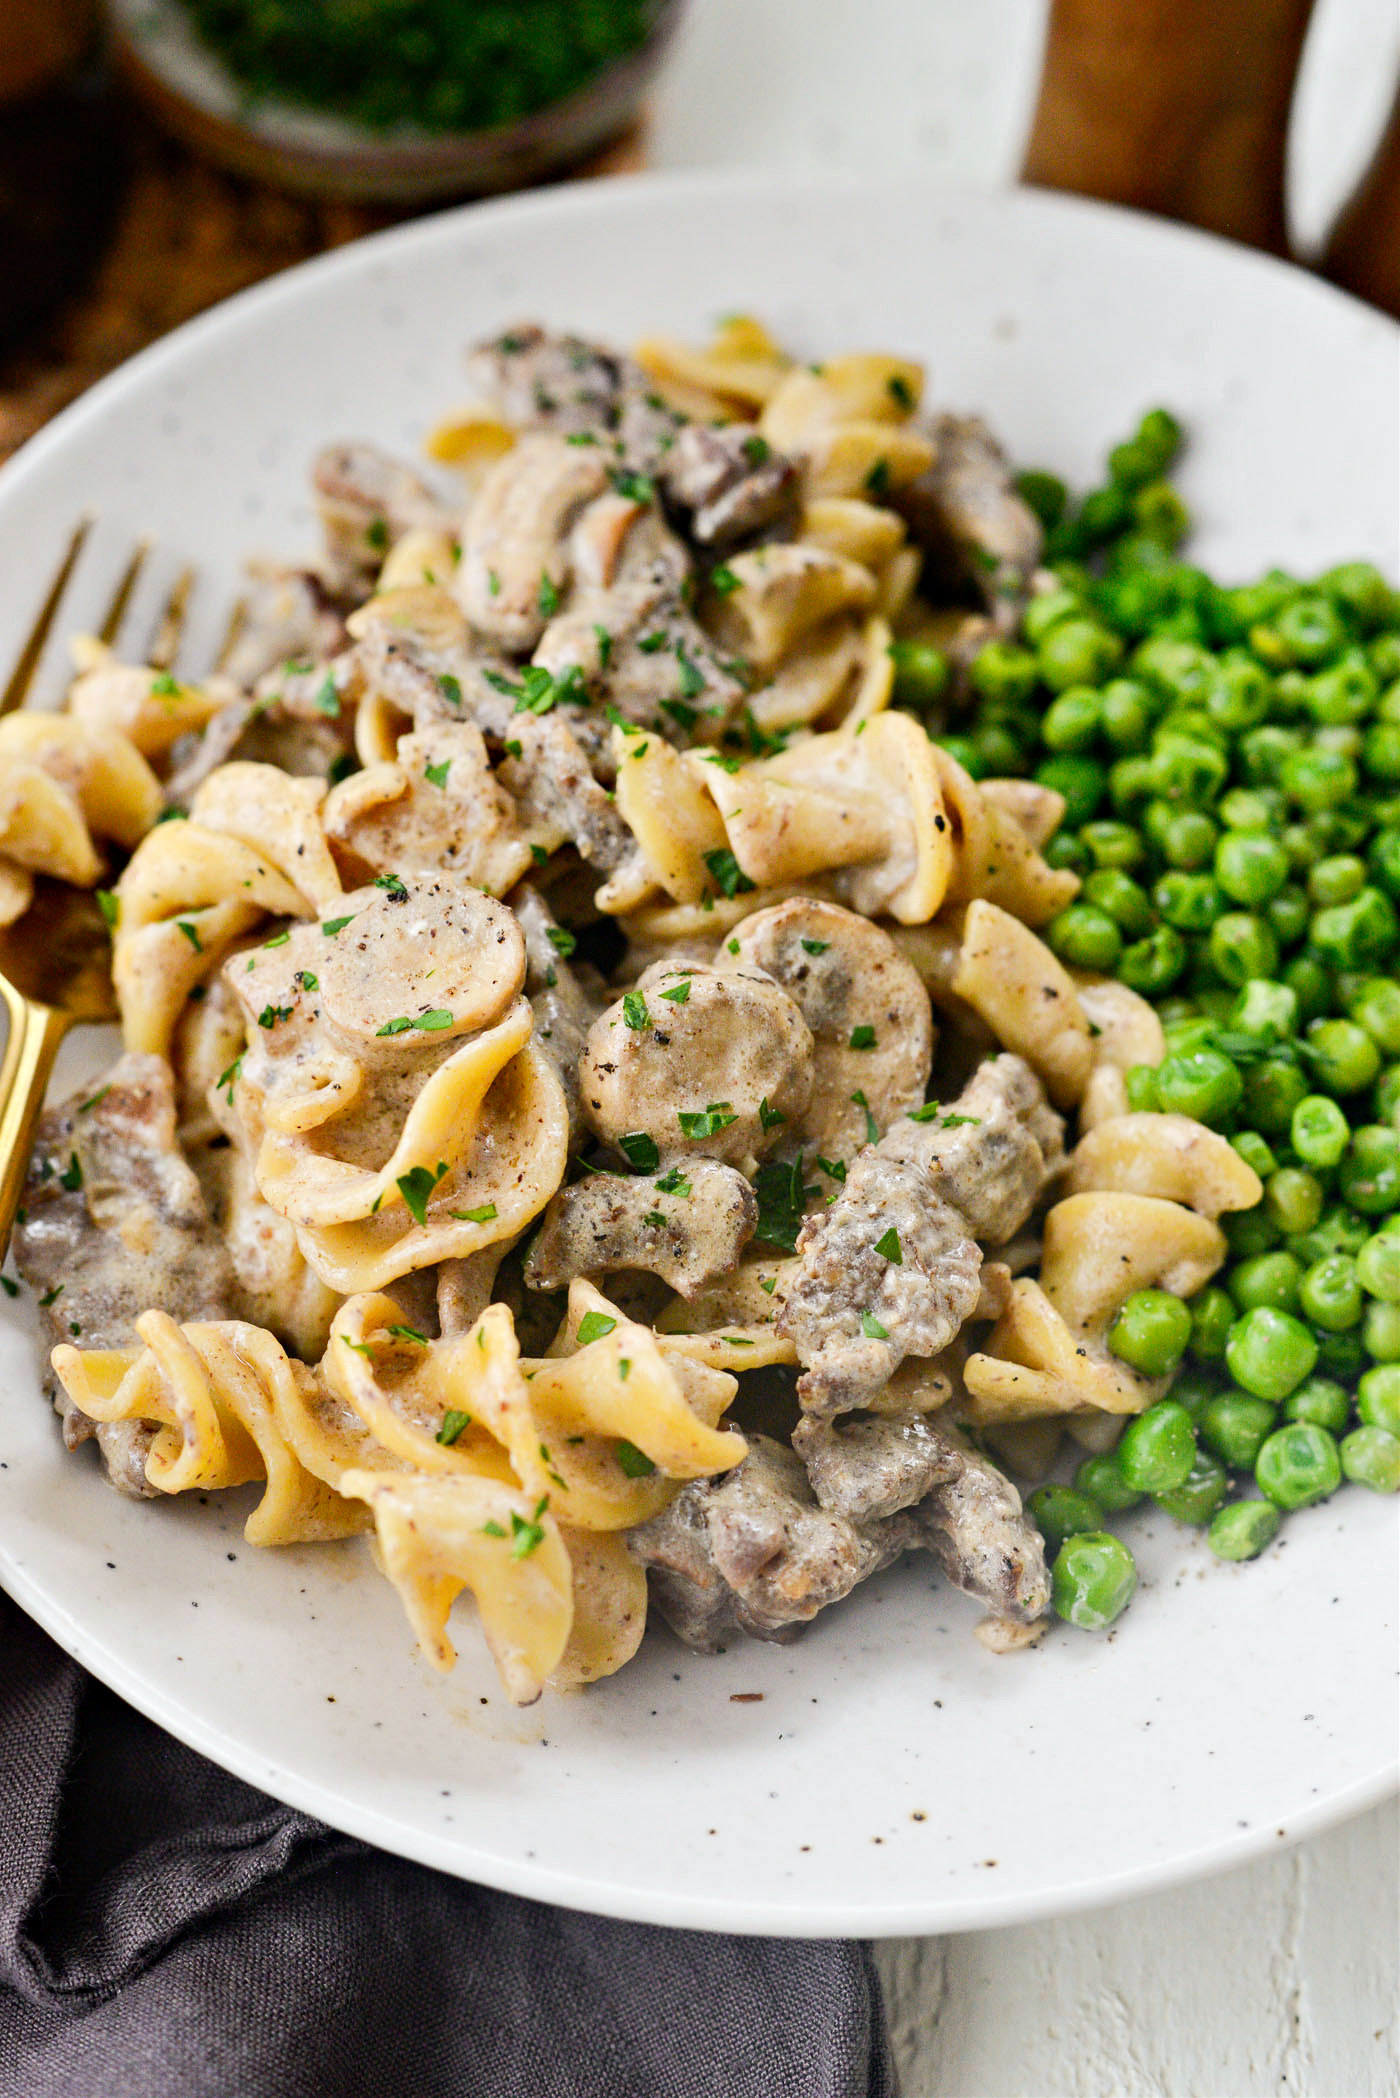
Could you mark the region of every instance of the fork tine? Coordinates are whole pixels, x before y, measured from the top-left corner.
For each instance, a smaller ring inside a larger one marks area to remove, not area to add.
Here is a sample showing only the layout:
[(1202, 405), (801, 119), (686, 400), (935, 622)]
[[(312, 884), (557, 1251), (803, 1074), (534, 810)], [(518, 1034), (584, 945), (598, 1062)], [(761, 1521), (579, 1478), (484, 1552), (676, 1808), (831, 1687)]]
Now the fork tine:
[(177, 577), (156, 626), (155, 634), (147, 653), (147, 662), (159, 670), (168, 671), (176, 661), (182, 637), (190, 597), (196, 578), (195, 570), (187, 566)]
[(13, 711), (22, 704), (30, 688), (62, 598), (94, 521), (90, 514), (81, 519), (73, 532), (62, 560), (19, 655), (11, 675), (0, 697), (0, 716)]
[(118, 583), (106, 615), (98, 631), (98, 638), (109, 646), (115, 642), (136, 585), (152, 549), (152, 542), (147, 538), (142, 538), (138, 543), (128, 564)]
[(220, 671), (226, 666), (246, 625), (248, 616), (248, 605), (246, 599), (240, 597), (232, 607), (213, 665), (214, 671)]

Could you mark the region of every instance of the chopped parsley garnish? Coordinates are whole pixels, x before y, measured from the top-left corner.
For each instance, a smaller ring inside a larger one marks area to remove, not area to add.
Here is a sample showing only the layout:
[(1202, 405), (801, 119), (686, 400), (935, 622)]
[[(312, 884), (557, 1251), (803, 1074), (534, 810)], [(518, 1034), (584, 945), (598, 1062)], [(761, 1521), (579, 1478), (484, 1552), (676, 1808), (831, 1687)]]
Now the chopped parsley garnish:
[(572, 956), (576, 949), (577, 943), (576, 935), (572, 931), (562, 927), (552, 926), (546, 928), (546, 936), (557, 953), (564, 958)]
[(625, 1024), (630, 1030), (639, 1031), (649, 1028), (653, 1023), (643, 995), (636, 992), (630, 992), (623, 998), (623, 1015)]
[(630, 1375), (632, 1364), (630, 1358), (618, 1358), (616, 1366), (618, 1376), (620, 1381), (626, 1381)]
[(313, 704), (318, 713), (330, 719), (338, 719), (341, 712), (341, 700), (334, 676), (328, 673), (316, 694)]
[(730, 938), (726, 944), (726, 951), (733, 955), (739, 954), (741, 950), (740, 943), (737, 938)]
[(269, 1030), (292, 1016), (292, 1008), (267, 1004), (258, 1015), (257, 1023), (261, 1028)]
[(493, 567), (487, 570), (487, 582), (488, 594), (494, 598), (500, 594), (501, 586), (501, 580), (499, 574)]
[(330, 786), (336, 785), (357, 771), (357, 760), (352, 752), (342, 752), (330, 765), (327, 775), (327, 781)]
[(377, 1030), (377, 1038), (396, 1036), (411, 1029), (414, 1023), (411, 1017), (404, 1015), (391, 1018)]
[(448, 1171), (448, 1164), (442, 1160), (434, 1171), (424, 1166), (415, 1166), (407, 1173), (397, 1179), (397, 1187), (413, 1218), (420, 1227), (425, 1226), (427, 1202), (438, 1184)]
[(540, 578), (537, 596), (537, 607), (540, 615), (546, 619), (551, 619), (558, 612), (560, 600), (558, 588), (554, 581), (547, 571), (542, 571)]
[(439, 689), (451, 705), (458, 706), (462, 703), (462, 690), (460, 682), (455, 676), (449, 673), (440, 673), (436, 681)]
[(472, 1415), (468, 1412), (457, 1409), (449, 1409), (445, 1412), (441, 1425), (434, 1438), (436, 1443), (448, 1447), (454, 1445), (472, 1422)]
[(678, 1111), (678, 1121), (685, 1136), (694, 1139), (706, 1139), (735, 1122), (738, 1118), (728, 1101), (707, 1104), (705, 1110), (687, 1111)]
[(890, 470), (888, 460), (883, 457), (876, 460), (865, 477), (864, 486), (867, 492), (879, 498), (884, 496), (888, 491), (890, 483)]
[(824, 953), (828, 950), (831, 943), (804, 937), (799, 944), (808, 955), (817, 956)]
[(70, 1163), (58, 1177), (60, 1186), (69, 1192), (77, 1192), (83, 1186), (83, 1172), (81, 1163), (75, 1152), (70, 1154)]
[(680, 691), (683, 699), (691, 700), (703, 694), (706, 688), (706, 681), (703, 673), (686, 653), (683, 645), (678, 643), (675, 651), (680, 673)]
[(454, 1022), (454, 1016), (449, 1009), (438, 1008), (427, 1011), (413, 1020), (412, 1024), (415, 1028), (426, 1031), (441, 1031), (452, 1026)]
[(391, 1324), (386, 1330), (391, 1336), (407, 1340), (422, 1346), (428, 1346), (428, 1336), (406, 1324)]
[(691, 986), (691, 978), (686, 977), (678, 984), (658, 994), (663, 1000), (677, 1004), (683, 1004), (688, 1002)]
[(96, 1107), (107, 1095), (111, 1090), (111, 1084), (109, 1083), (102, 1087), (95, 1093), (79, 1104), (78, 1113), (87, 1113)]
[(387, 548), (389, 540), (388, 524), (385, 518), (380, 515), (371, 520), (366, 529), (365, 538), (370, 547), (376, 551), (382, 551)]
[(505, 1538), (508, 1533), (500, 1524), (488, 1519), (482, 1526), (482, 1533), (497, 1538)]
[(179, 820), (188, 820), (188, 810), (172, 806), (162, 810), (155, 820), (157, 824)]
[(114, 929), (117, 925), (119, 917), (119, 899), (113, 892), (99, 888), (96, 892), (96, 901), (100, 912), (108, 927)]
[(873, 1313), (866, 1311), (861, 1318), (861, 1331), (865, 1337), (878, 1340), (885, 1340), (889, 1338), (888, 1330)]
[(864, 1090), (858, 1090), (851, 1095), (851, 1101), (864, 1111), (866, 1143), (875, 1143), (878, 1138), (878, 1126)]
[(844, 1182), (847, 1176), (847, 1168), (845, 1162), (839, 1159), (828, 1159), (819, 1155), (816, 1162), (820, 1170), (830, 1178), (838, 1182)]
[(319, 978), (312, 972), (305, 970), (300, 970), (295, 973), (294, 980), (305, 992), (316, 992), (319, 988)]
[(618, 1464), (628, 1478), (636, 1479), (654, 1474), (657, 1465), (625, 1437), (616, 1443), (615, 1452)]
[(594, 631), (598, 646), (599, 660), (599, 669), (606, 670), (610, 662), (613, 640), (610, 631), (599, 623), (594, 623)]
[(760, 1100), (759, 1112), (762, 1129), (767, 1130), (785, 1123), (787, 1118), (783, 1112), (772, 1107), (766, 1097)]
[(49, 1308), (63, 1292), (65, 1286), (61, 1283), (53, 1287), (40, 1297), (38, 1301), (40, 1308)]
[(664, 631), (655, 631), (639, 639), (638, 644), (640, 651), (649, 655), (660, 652), (667, 647), (667, 636)]
[(767, 1161), (758, 1167), (753, 1183), (759, 1204), (759, 1214), (755, 1232), (755, 1238), (790, 1253), (795, 1250), (797, 1236), (802, 1224), (808, 1190), (803, 1184), (800, 1161), (785, 1162)]
[(9, 1276), (0, 1275), (0, 1285), (4, 1290), (7, 1296), (12, 1299), (18, 1296), (20, 1287), (19, 1283)]
[(231, 1105), (233, 1088), (241, 1074), (242, 1056), (240, 1055), (219, 1075), (215, 1090), (224, 1090)]
[(979, 1118), (944, 1111), (940, 1102), (930, 1102), (910, 1112), (909, 1119), (918, 1123), (928, 1123), (936, 1120), (941, 1128), (954, 1128), (962, 1126), (981, 1126)]
[(711, 588), (721, 596), (726, 597), (741, 587), (741, 579), (726, 565), (720, 564), (711, 571), (709, 579)]
[(465, 1210), (448, 1212), (449, 1216), (456, 1220), (479, 1224), (485, 1223), (496, 1219), (498, 1214), (497, 1206), (493, 1203), (488, 1203)]
[(587, 430), (568, 433), (565, 442), (571, 445), (596, 445), (599, 441), (595, 432)]
[(717, 766), (728, 774), (737, 775), (741, 769), (739, 760), (716, 751), (702, 751), (697, 754), (707, 763)]
[(176, 919), (176, 924), (178, 929), (191, 945), (197, 955), (204, 951), (198, 928), (191, 921), (184, 919)]
[(755, 883), (743, 873), (732, 850), (728, 848), (717, 848), (703, 855), (704, 863), (723, 894), (730, 898), (754, 891)]
[(759, 1278), (759, 1288), (771, 1297), (776, 1289), (776, 1277)]
[(408, 890), (399, 875), (388, 873), (376, 877), (374, 886), (384, 890), (391, 901), (404, 901), (408, 899)]
[(902, 1265), (902, 1248), (897, 1230), (891, 1226), (876, 1243), (874, 1250), (893, 1265)]
[(852, 1030), (849, 1040), (849, 1046), (856, 1050), (868, 1050), (876, 1047), (876, 1030), (871, 1024), (860, 1024)]
[(604, 1338), (615, 1330), (617, 1323), (616, 1318), (594, 1311), (589, 1311), (581, 1318), (577, 1331), (578, 1345), (582, 1347)]
[(656, 489), (654, 481), (645, 474), (613, 468), (609, 473), (609, 480), (614, 491), (626, 499), (638, 504), (649, 504), (656, 499)]
[(323, 935), (329, 937), (335, 937), (351, 922), (354, 914), (322, 922), (321, 928)]
[(756, 469), (766, 463), (770, 456), (771, 448), (766, 440), (756, 433), (744, 438), (741, 448), (750, 466)]
[(178, 695), (181, 688), (179, 682), (169, 670), (158, 672), (151, 680), (150, 691), (152, 696), (172, 697)]
[(651, 1172), (659, 1163), (659, 1152), (653, 1136), (643, 1132), (624, 1135), (618, 1139), (618, 1147), (626, 1155), (633, 1167), (642, 1172)]
[(265, 949), (275, 949), (287, 944), (290, 939), (290, 932), (287, 928), (262, 943)]
[(895, 373), (888, 377), (886, 383), (887, 390), (896, 403), (906, 410), (912, 410), (914, 403), (914, 394), (908, 383), (901, 374)]
[(512, 1558), (518, 1560), (529, 1556), (543, 1541), (545, 1533), (539, 1519), (548, 1506), (548, 1495), (539, 1500), (533, 1511), (531, 1519), (527, 1521), (512, 1510), (510, 1518), (512, 1540), (511, 1553)]
[[(660, 702), (661, 710), (676, 722), (678, 726), (688, 733), (693, 730), (699, 717), (696, 710), (683, 698), (667, 698)], [(639, 756), (643, 753), (639, 751), (632, 754)]]
[(523, 756), (523, 744), (517, 739), (508, 739), (503, 746), (507, 755), (518, 760)]
[(661, 1229), (667, 1228), (667, 1219), (661, 1212), (654, 1210), (645, 1213), (642, 1220), (645, 1226)]
[(451, 760), (445, 760), (436, 764), (428, 763), (424, 769), (424, 777), (437, 788), (445, 789), (451, 766)]
[(533, 863), (537, 866), (542, 866), (546, 864), (549, 856), (547, 850), (540, 843), (532, 842), (529, 847)]
[(692, 1190), (692, 1184), (684, 1175), (679, 1166), (673, 1166), (654, 1183), (658, 1192), (676, 1195), (680, 1198), (688, 1198)]

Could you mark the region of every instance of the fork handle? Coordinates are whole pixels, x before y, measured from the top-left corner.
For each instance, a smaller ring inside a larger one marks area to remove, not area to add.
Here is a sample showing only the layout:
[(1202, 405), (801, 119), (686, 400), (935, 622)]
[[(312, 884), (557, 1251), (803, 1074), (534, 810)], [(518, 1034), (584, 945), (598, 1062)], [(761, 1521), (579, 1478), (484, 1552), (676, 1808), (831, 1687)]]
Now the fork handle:
[(33, 1136), (58, 1048), (71, 1022), (67, 1014), (36, 1002), (16, 998), (9, 1002), (10, 1031), (0, 1072), (0, 1258), (4, 1257), (27, 1172)]

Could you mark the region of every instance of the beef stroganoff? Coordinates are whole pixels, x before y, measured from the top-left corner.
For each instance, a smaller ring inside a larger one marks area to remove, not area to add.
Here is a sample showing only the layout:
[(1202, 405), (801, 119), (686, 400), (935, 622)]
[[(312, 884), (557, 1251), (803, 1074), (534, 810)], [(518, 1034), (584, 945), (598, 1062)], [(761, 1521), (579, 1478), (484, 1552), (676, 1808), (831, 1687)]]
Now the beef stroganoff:
[(450, 1668), (449, 1613), (465, 1589), (512, 1700), (610, 1675), (637, 1651), (650, 1603), (691, 1646), (787, 1637), (907, 1551), (923, 1552), (985, 1612), (980, 1633), (999, 1649), (1033, 1641), (1051, 1603), (1044, 1543), (1007, 1474), (1043, 1476), (1065, 1434), (1092, 1452), (1168, 1389), (1109, 1346), (1113, 1319), (1133, 1291), (1195, 1296), (1227, 1258), (1220, 1217), (1259, 1203), (1261, 1178), (1225, 1136), (1184, 1114), (1135, 1109), (1127, 1076), (1166, 1052), (1153, 1004), (1111, 977), (1064, 963), (1041, 936), (1081, 885), (1042, 854), (1065, 810), (1047, 785), (971, 774), (894, 695), (899, 650), (935, 641), (955, 681), (1048, 590), (1040, 526), (981, 421), (926, 410), (918, 364), (871, 353), (802, 364), (739, 319), (702, 350), (652, 338), (629, 355), (525, 325), (471, 354), (471, 405), (431, 435), (435, 480), (356, 442), (323, 451), (313, 470), (325, 546), (311, 567), (258, 569), (220, 671), (192, 686), (83, 642), (64, 709), (0, 722), (0, 914), (18, 918), (40, 873), (100, 889), (126, 1050), (105, 1077), (43, 1117), (14, 1250), (49, 1328), (56, 1401), (69, 1448), (93, 1440), (114, 1486), (138, 1497), (259, 1483), (250, 1543), (312, 1543), (369, 1532), (427, 1658)]

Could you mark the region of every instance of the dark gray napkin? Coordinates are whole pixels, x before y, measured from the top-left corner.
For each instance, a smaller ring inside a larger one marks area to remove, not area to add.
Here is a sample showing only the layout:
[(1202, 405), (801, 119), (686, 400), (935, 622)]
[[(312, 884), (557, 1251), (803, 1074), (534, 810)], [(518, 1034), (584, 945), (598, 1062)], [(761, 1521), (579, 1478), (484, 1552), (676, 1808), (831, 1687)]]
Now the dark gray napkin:
[(441, 2098), (896, 2098), (877, 1984), (865, 1949), (852, 1944), (733, 1938), (632, 1925), (564, 1912), (453, 1880), (341, 1836), (224, 1773), (140, 1717), (85, 1674), (0, 1594), (0, 2098)]

